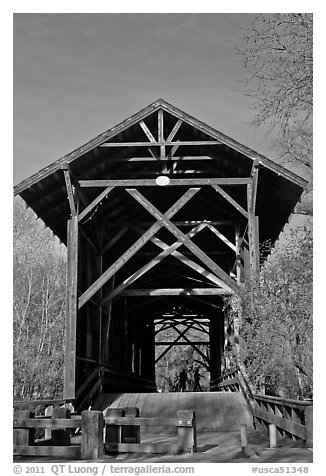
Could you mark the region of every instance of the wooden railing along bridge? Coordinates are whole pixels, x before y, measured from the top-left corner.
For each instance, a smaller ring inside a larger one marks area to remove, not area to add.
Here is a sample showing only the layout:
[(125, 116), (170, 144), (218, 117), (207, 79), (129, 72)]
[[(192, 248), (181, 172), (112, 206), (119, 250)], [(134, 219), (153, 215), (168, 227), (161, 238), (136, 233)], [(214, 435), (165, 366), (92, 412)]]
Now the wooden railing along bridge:
[(313, 400), (295, 400), (272, 396), (256, 394), (252, 392), (246, 379), (239, 368), (235, 368), (216, 380), (214, 389), (219, 391), (234, 392), (241, 391), (245, 398), (249, 408), (253, 416), (255, 429), (259, 425), (263, 425), (268, 428), (271, 448), (277, 446), (277, 436), (293, 439), (303, 440), (308, 448), (313, 446)]
[[(183, 452), (195, 452), (197, 448), (196, 439), (196, 416), (194, 410), (178, 410), (175, 418), (167, 417), (145, 417), (139, 415), (139, 409), (134, 407), (120, 408), (109, 407), (105, 411), (85, 410), (79, 414), (75, 413), (70, 400), (43, 400), (41, 401), (18, 402), (14, 403), (14, 455), (31, 456), (64, 457), (70, 459), (101, 459), (104, 454), (130, 452), (177, 454)], [(276, 447), (278, 437), (303, 441), (307, 447), (313, 447), (313, 400), (300, 401), (265, 395), (259, 395), (252, 392), (246, 379), (240, 370), (237, 368), (225, 374), (219, 379), (212, 383), (220, 398), (222, 392), (241, 392), (249, 412), (248, 417), (252, 416), (254, 429), (268, 428), (270, 448)], [(173, 444), (142, 443), (140, 427), (152, 428), (156, 427), (173, 427), (178, 440)], [(238, 429), (241, 436), (241, 446), (247, 445), (246, 429), (247, 425), (239, 416)], [(194, 404), (194, 397), (189, 394), (192, 400)]]

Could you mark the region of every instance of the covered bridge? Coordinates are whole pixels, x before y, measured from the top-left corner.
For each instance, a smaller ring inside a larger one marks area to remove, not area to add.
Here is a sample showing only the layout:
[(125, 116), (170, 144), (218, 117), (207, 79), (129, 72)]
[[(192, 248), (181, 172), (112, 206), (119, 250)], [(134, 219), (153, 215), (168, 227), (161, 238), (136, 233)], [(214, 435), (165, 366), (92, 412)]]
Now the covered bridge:
[[(212, 389), (222, 370), (225, 338), (223, 306), (223, 296), (237, 293), (245, 280), (258, 274), (260, 265), (259, 244), (267, 240), (275, 241), (286, 224), (306, 185), (302, 178), (223, 134), (163, 100), (159, 99), (137, 113), (17, 185), (14, 190), (67, 247), (68, 260), (64, 395), (65, 399), (75, 399), (79, 408), (85, 408), (99, 392), (155, 392), (155, 337), (162, 326), (176, 328), (180, 335), (195, 326), (204, 328), (209, 336), (209, 365)], [(166, 352), (173, 343), (166, 343)], [(188, 340), (188, 345), (199, 345)]]

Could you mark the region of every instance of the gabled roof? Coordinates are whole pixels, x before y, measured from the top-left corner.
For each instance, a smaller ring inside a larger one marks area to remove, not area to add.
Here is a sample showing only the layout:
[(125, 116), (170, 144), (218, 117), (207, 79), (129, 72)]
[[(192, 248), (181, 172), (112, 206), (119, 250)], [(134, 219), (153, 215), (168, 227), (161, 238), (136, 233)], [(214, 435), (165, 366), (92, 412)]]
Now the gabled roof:
[(14, 188), (14, 195), (17, 195), (26, 189), (60, 169), (63, 164), (69, 164), (88, 152), (100, 146), (115, 136), (120, 134), (130, 127), (143, 120), (157, 110), (162, 109), (201, 131), (218, 140), (227, 146), (253, 160), (258, 160), (260, 164), (275, 172), (283, 177), (304, 188), (307, 186), (307, 181), (301, 177), (264, 156), (220, 132), (164, 100), (160, 98), (120, 123), (97, 136), (80, 147), (71, 152), (19, 183)]
[[(64, 175), (61, 169), (68, 164), (73, 178), (77, 181), (82, 180), (156, 178), (159, 174), (164, 162), (155, 157), (154, 151), (160, 151), (159, 141), (149, 145), (149, 141), (160, 135), (158, 119), (159, 114), (164, 115), (164, 130), (162, 135), (166, 138), (171, 136), (171, 131), (176, 130), (173, 140), (174, 147), (179, 148), (172, 160), (179, 161), (171, 172), (178, 178), (241, 177), (249, 177), (254, 163), (260, 165), (257, 200), (257, 213), (260, 218), (261, 239), (275, 240), (292, 212), (307, 182), (299, 176), (172, 105), (162, 99), (158, 99), (137, 113), (115, 126), (21, 182), (14, 187), (14, 193), (21, 196), (25, 201), (62, 242), (66, 242), (66, 224), (70, 211)], [(119, 189), (110, 193), (110, 199), (104, 202), (97, 214), (99, 220), (115, 224), (119, 213), (120, 222), (127, 221), (136, 213), (142, 213)], [(203, 192), (202, 201), (208, 203), (207, 218), (213, 219), (217, 212), (226, 220), (235, 212), (226, 203), (216, 201), (210, 212), (210, 196)], [(169, 199), (176, 191), (170, 186), (168, 194), (159, 187), (152, 192), (157, 195), (162, 209), (167, 209)], [(232, 188), (226, 191), (242, 206), (246, 206), (242, 192)], [(83, 189), (86, 200), (91, 201), (99, 194), (100, 189)], [(198, 210), (192, 207), (193, 220), (199, 219), (203, 207), (197, 203)], [(165, 155), (172, 154), (173, 145), (165, 145)]]

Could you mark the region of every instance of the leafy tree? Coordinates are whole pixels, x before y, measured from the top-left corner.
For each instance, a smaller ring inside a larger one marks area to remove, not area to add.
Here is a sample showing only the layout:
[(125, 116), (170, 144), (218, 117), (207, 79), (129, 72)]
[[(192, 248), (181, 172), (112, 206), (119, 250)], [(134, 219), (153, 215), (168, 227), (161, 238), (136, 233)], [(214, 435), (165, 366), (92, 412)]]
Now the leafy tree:
[(303, 398), (312, 396), (312, 235), (311, 230), (300, 228), (292, 232), (291, 237), (284, 242), (279, 242), (262, 270), (259, 285), (255, 286), (248, 284), (244, 289), (240, 300), (230, 301), (232, 319), (240, 321), (239, 340), (235, 344), (235, 349), (239, 351), (234, 353), (234, 358), (241, 362), (245, 368), (250, 381), (256, 391), (291, 398)]
[(256, 15), (251, 25), (245, 32), (237, 47), (244, 70), (244, 77), (247, 84), (247, 93), (253, 100), (253, 106), (255, 113), (253, 124), (257, 126), (264, 124), (272, 125), (277, 134), (273, 146), (277, 148), (284, 162), (293, 162), (297, 165), (303, 166), (304, 170), (311, 176), (312, 168), (312, 131), (313, 85), (313, 15), (309, 13), (276, 13), (274, 14), (262, 14)]
[(64, 348), (65, 276), (65, 253), (48, 229), (44, 229), (30, 209), (25, 209), (22, 200), (16, 199), (14, 205), (14, 306), (13, 317), (14, 357), (13, 361), (14, 383), (14, 397), (20, 399), (61, 397), (62, 387)]

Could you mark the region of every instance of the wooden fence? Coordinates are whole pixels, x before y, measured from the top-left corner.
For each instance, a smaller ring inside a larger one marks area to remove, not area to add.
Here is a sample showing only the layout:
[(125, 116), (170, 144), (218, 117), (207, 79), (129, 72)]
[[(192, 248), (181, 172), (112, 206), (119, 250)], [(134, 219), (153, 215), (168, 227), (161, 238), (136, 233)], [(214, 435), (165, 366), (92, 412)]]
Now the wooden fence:
[(313, 447), (313, 400), (307, 400), (300, 401), (265, 395), (260, 395), (252, 393), (249, 385), (239, 368), (235, 368), (221, 376), (216, 383), (216, 390), (225, 391), (240, 391), (243, 393), (254, 419), (254, 426), (257, 427), (257, 423), (262, 424), (268, 428), (271, 448), (277, 446), (277, 436), (293, 439), (299, 439), (305, 441), (307, 447)]
[[(14, 444), (13, 451), (15, 456), (32, 456), (63, 457), (69, 459), (100, 459), (107, 453), (137, 452), (148, 453), (170, 453), (195, 452), (197, 448), (196, 441), (196, 425), (195, 412), (188, 410), (178, 410), (176, 418), (144, 418), (137, 416), (137, 409), (118, 409), (110, 409), (104, 417), (102, 412), (98, 411), (85, 410), (79, 415), (72, 414), (69, 408), (53, 407), (52, 415), (36, 416), (34, 412), (29, 409), (20, 409), (14, 411)], [(172, 426), (176, 428), (177, 444), (168, 444), (140, 443), (140, 426)], [(36, 432), (41, 429), (45, 432), (43, 438), (36, 438)], [(80, 428), (80, 437), (75, 437), (74, 433)]]

